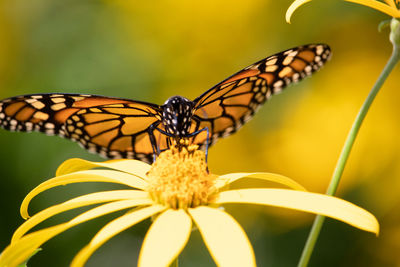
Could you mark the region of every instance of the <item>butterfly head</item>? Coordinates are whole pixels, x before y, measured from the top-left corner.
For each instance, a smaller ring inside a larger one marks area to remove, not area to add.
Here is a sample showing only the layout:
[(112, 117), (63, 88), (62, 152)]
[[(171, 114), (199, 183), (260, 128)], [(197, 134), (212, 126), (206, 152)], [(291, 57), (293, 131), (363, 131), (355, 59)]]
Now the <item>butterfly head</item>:
[(190, 130), (192, 113), (193, 113), (193, 102), (183, 97), (179, 96), (173, 96), (166, 101), (163, 106), (163, 123), (165, 128), (168, 133), (173, 135), (177, 137), (184, 137), (188, 135)]

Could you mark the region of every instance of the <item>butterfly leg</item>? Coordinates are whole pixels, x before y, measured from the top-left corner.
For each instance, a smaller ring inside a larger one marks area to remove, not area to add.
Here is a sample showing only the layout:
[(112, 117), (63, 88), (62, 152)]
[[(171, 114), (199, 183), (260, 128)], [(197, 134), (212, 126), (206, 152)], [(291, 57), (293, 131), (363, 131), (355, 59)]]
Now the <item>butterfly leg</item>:
[(153, 163), (156, 159), (157, 155), (159, 155), (160, 151), (159, 144), (158, 145), (154, 134), (155, 129), (156, 129), (160, 122), (156, 122), (152, 124), (151, 124), (148, 129), (148, 132), (151, 144), (153, 151)]
[[(157, 127), (159, 123), (160, 122), (156, 122), (154, 127), (152, 127), (151, 131), (153, 135), (154, 143), (153, 145), (153, 140), (152, 142), (151, 140), (153, 149), (154, 155), (153, 153), (154, 159), (154, 160), (156, 159), (156, 155), (159, 155), (161, 153), (159, 144), (157, 144), (157, 143), (154, 136), (154, 130), (158, 130), (161, 134), (163, 134), (168, 137), (172, 138), (176, 138), (175, 137), (174, 135), (167, 132), (158, 128)], [(169, 149), (169, 139), (167, 139), (167, 145)], [(150, 126), (149, 128), (151, 128)]]
[(188, 135), (188, 137), (192, 137), (204, 131), (206, 131), (207, 134), (206, 139), (206, 149), (205, 153), (206, 155), (206, 164), (208, 161), (208, 151), (210, 136), (209, 137), (210, 133), (210, 132), (208, 127), (205, 127), (192, 133)]

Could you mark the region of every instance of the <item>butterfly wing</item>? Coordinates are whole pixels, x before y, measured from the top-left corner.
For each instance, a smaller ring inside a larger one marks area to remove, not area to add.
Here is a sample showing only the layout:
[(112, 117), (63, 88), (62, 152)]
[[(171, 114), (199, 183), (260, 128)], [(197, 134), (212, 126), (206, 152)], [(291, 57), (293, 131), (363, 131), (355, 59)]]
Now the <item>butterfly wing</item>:
[[(297, 82), (308, 76), (322, 67), (324, 63), (328, 60), (331, 54), (329, 46), (322, 44), (309, 44), (284, 51), (261, 60), (249, 66), (228, 78), (210, 89), (194, 100), (196, 109), (192, 121), (191, 132), (207, 127), (210, 133), (210, 144), (215, 143), (219, 138), (228, 136), (238, 130), (241, 126), (252, 118), (261, 105), (273, 95), (282, 91), (282, 89), (292, 83)], [(207, 135), (205, 131), (195, 137), (193, 142), (204, 146), (206, 141)]]
[(49, 135), (59, 135), (75, 141), (88, 150), (110, 158), (135, 158), (150, 162), (152, 155), (152, 148), (149, 138), (149, 133), (153, 133), (160, 146), (165, 142), (159, 132), (144, 131), (153, 123), (160, 120), (160, 107), (154, 104), (117, 98), (112, 98), (94, 95), (68, 94), (37, 94), (14, 97), (0, 101), (0, 126), (11, 131), (22, 131), (26, 132), (35, 131), (43, 132)]
[[(151, 138), (154, 137), (153, 144), (161, 150), (167, 149), (167, 137), (155, 128), (164, 130), (158, 110), (141, 103), (125, 103), (123, 104), (112, 104), (83, 109), (78, 112), (66, 120), (65, 127), (68, 137), (78, 143), (91, 152), (96, 153), (109, 158), (133, 158), (148, 162), (152, 162), (153, 156), (153, 150)], [(152, 125), (156, 125), (154, 128), (148, 128)]]

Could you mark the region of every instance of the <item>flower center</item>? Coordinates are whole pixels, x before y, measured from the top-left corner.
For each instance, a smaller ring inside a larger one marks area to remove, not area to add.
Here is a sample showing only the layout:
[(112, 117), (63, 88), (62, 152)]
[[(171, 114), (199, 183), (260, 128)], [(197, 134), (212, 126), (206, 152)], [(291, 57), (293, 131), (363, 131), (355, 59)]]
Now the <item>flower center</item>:
[(147, 190), (154, 201), (174, 209), (185, 208), (191, 208), (208, 203), (211, 195), (215, 192), (214, 182), (217, 176), (213, 175), (208, 172), (204, 152), (198, 149), (198, 145), (188, 145), (186, 141), (182, 141), (180, 146), (173, 146), (168, 150), (162, 152), (153, 164), (147, 175), (149, 179), (149, 184)]

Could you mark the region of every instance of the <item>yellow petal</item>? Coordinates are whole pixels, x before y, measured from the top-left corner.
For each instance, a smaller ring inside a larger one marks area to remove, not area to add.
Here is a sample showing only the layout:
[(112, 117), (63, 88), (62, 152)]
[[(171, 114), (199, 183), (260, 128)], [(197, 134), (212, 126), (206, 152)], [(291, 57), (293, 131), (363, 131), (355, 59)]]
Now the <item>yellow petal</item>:
[[(344, 0), (350, 2), (351, 2), (369, 7), (375, 9), (379, 11), (387, 14), (392, 17), (396, 17), (396, 18), (400, 17), (400, 12), (397, 8), (393, 0), (385, 0), (386, 4), (376, 0)], [(286, 13), (286, 20), (289, 24), (290, 23), (290, 19), (295, 10), (306, 3), (312, 1), (310, 0), (296, 0), (291, 4)]]
[(306, 191), (306, 189), (302, 186), (293, 180), (287, 177), (278, 174), (270, 173), (264, 173), (260, 172), (262, 173), (233, 173), (219, 176), (215, 184), (216, 188), (219, 189), (223, 187), (240, 179), (247, 178), (251, 178), (264, 180), (277, 183), (282, 184), (296, 190)]
[[(24, 234), (37, 225), (52, 216), (56, 215), (65, 211), (85, 206), (102, 203), (113, 201), (128, 199), (134, 199), (138, 200), (137, 205), (147, 205), (152, 203), (152, 200), (148, 198), (148, 194), (146, 192), (137, 190), (112, 190), (114, 191), (101, 192), (93, 193), (78, 197), (75, 198), (57, 205), (52, 206), (36, 214), (24, 223), (16, 230), (14, 234), (11, 242), (15, 242), (16, 240), (21, 238)], [(25, 218), (28, 218), (27, 210), (24, 208), (21, 215)]]
[(143, 267), (160, 267), (169, 266), (171, 263), (179, 254), (182, 251), (188, 240), (191, 232), (192, 225), (190, 216), (183, 210), (175, 210), (169, 209), (157, 217), (151, 226), (145, 237), (140, 253), (138, 262), (138, 266)]
[(14, 243), (10, 244), (2, 253), (0, 256), (0, 266), (8, 266), (6, 267), (17, 266), (24, 262), (45, 242), (66, 229), (66, 227), (64, 224), (47, 228), (33, 233), (28, 235)]
[(383, 13), (385, 13), (392, 17), (396, 17), (396, 18), (400, 17), (400, 12), (396, 7), (392, 7), (385, 4), (381, 2), (374, 0), (344, 0), (350, 2), (351, 2), (362, 5), (367, 6), (371, 8), (375, 9)]
[(387, 4), (394, 8), (397, 8), (395, 3), (394, 0), (384, 0)]
[(226, 267), (232, 267), (236, 266), (241, 267), (256, 266), (254, 253), (251, 245), (242, 227), (237, 223), (235, 219), (225, 212), (221, 210), (204, 206), (201, 206), (193, 209), (189, 209), (189, 212), (196, 224), (212, 257), (218, 266)]
[(107, 170), (89, 170), (87, 171), (81, 171), (56, 177), (45, 181), (35, 188), (26, 196), (21, 205), (21, 213), (23, 217), (28, 216), (26, 211), (28, 206), (30, 202), (35, 196), (44, 191), (57, 186), (69, 184), (73, 183), (90, 182), (102, 182), (117, 183), (126, 185), (134, 188), (145, 189), (148, 183), (139, 178), (122, 172)]
[(285, 16), (287, 23), (290, 23), (290, 19), (295, 10), (306, 3), (312, 1), (310, 0), (296, 0), (290, 5), (286, 13), (286, 16)]
[(74, 258), (71, 264), (72, 267), (84, 266), (87, 260), (101, 245), (114, 236), (141, 221), (145, 219), (166, 209), (164, 206), (158, 205), (154, 205), (144, 208), (140, 209), (124, 215), (112, 221), (102, 228), (95, 236), (88, 245), (83, 248), (79, 252)]
[(215, 204), (237, 203), (262, 204), (293, 209), (324, 215), (342, 221), (360, 229), (378, 234), (379, 232), (379, 224), (376, 218), (371, 213), (347, 201), (334, 197), (326, 195), (285, 189), (269, 189), (244, 189), (225, 191), (220, 193), (218, 198), (215, 200)]
[(73, 158), (65, 161), (59, 167), (56, 172), (56, 176), (62, 175), (78, 171), (86, 170), (98, 167), (108, 168), (124, 172), (141, 177), (141, 178), (146, 179), (146, 174), (150, 169), (151, 165), (148, 164), (141, 161), (136, 160), (124, 159), (112, 160), (104, 162), (93, 162), (77, 158)]
[[(136, 204), (142, 200), (123, 200), (106, 204), (92, 209), (78, 216), (66, 223), (40, 230), (26, 235), (19, 239), (4, 250), (0, 257), (0, 266), (15, 266), (18, 264), (23, 262), (32, 255), (33, 252), (48, 240), (66, 230), (76, 225), (103, 215), (113, 212), (133, 207), (138, 205)], [(11, 262), (17, 264), (3, 264), (3, 262), (7, 263)]]

